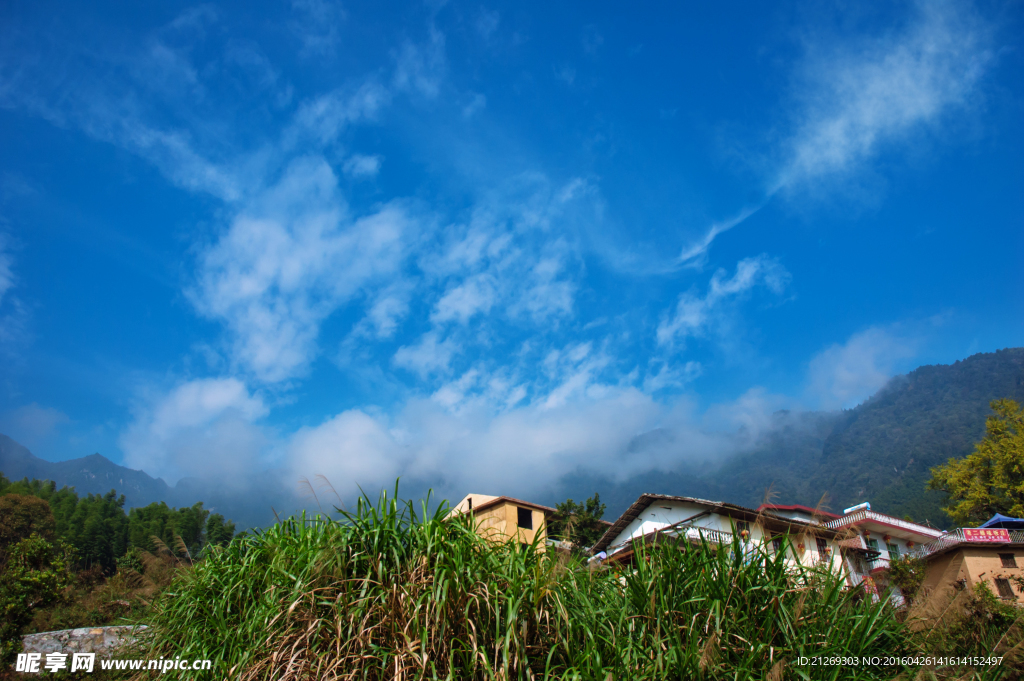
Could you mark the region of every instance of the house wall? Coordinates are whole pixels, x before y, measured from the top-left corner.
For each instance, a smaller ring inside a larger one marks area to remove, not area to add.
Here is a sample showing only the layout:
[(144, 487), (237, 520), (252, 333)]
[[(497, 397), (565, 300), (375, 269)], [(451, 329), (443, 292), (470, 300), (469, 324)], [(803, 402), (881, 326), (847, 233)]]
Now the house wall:
[(495, 541), (505, 541), (513, 537), (518, 542), (531, 543), (540, 535), (539, 541), (542, 551), (546, 538), (546, 526), (543, 512), (535, 509), (530, 509), (532, 518), (533, 529), (526, 529), (518, 527), (518, 506), (509, 502), (503, 502), (480, 511), (472, 511), (474, 517), (477, 524), (477, 532), (483, 536)]
[[(922, 540), (915, 542), (913, 549), (907, 545), (911, 540), (895, 537), (891, 537), (889, 542), (884, 542), (884, 532), (872, 531), (870, 539), (877, 542), (877, 548), (873, 547), (873, 550), (878, 550), (880, 554), (876, 563), (875, 567), (888, 567), (888, 562), (895, 558), (889, 551), (887, 544), (892, 544), (896, 545), (900, 556), (904, 556), (920, 548), (923, 544)], [(865, 540), (865, 544), (870, 547), (868, 540)]]
[[(1024, 577), (1024, 549), (1005, 547), (963, 547), (960, 552), (963, 556), (964, 568), (968, 575), (968, 581), (972, 586), (982, 582), (987, 584), (992, 593), (999, 596), (999, 591), (995, 584), (995, 579), (1002, 578)], [(998, 553), (1013, 553), (1018, 567), (1012, 568), (1003, 567)], [(1024, 596), (1011, 581), (1016, 603), (1024, 602)]]
[(969, 580), (969, 574), (964, 563), (962, 551), (951, 551), (928, 561), (926, 569), (925, 579), (922, 583), (922, 592), (927, 594), (952, 591), (958, 579)]
[[(948, 591), (954, 589), (957, 581), (962, 579), (971, 587), (984, 582), (992, 593), (999, 597), (999, 590), (995, 583), (996, 578), (1024, 577), (1024, 548), (1016, 547), (962, 547), (928, 561), (923, 587), (927, 592)], [(1003, 567), (999, 553), (1013, 553), (1018, 567)], [(1011, 585), (1017, 603), (1024, 603), (1024, 595), (1011, 580)]]
[[(639, 516), (629, 523), (611, 543), (612, 547), (692, 518), (706, 510), (704, 506), (685, 502), (662, 500), (655, 500)], [(825, 537), (830, 551), (827, 556), (822, 556), (818, 553), (814, 536), (807, 534), (790, 535), (791, 549), (789, 559), (794, 563), (799, 563), (808, 567), (817, 564), (822, 560), (826, 560), (833, 571), (842, 571), (842, 559), (835, 540), (831, 537)], [(736, 530), (736, 521), (724, 514), (711, 513), (692, 520), (690, 526), (710, 529), (731, 534)], [(748, 522), (750, 535), (747, 540), (747, 545), (754, 546), (766, 541), (770, 541), (770, 537), (765, 537), (764, 528), (753, 522)], [(805, 548), (802, 552), (798, 547), (802, 542)]]

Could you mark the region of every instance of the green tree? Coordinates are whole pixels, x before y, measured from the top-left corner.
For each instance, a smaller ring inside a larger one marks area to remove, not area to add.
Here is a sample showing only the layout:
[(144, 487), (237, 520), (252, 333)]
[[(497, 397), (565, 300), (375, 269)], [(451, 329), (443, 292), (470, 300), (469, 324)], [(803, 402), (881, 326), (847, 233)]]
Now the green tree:
[(607, 525), (601, 521), (607, 506), (600, 501), (599, 494), (596, 493), (581, 504), (569, 499), (556, 505), (556, 513), (549, 519), (547, 528), (548, 536), (570, 542), (574, 551), (581, 552), (594, 545), (607, 529)]
[(25, 626), (30, 622), (35, 611), (59, 601), (66, 587), (70, 585), (73, 579), (70, 568), (72, 562), (71, 549), (62, 543), (52, 544), (36, 533), (15, 543), (4, 546), (0, 558), (0, 664), (9, 664), (21, 647), (20, 635)]
[(946, 464), (932, 469), (932, 477), (928, 484), (929, 488), (945, 491), (949, 496), (950, 504), (943, 509), (957, 524), (977, 526), (998, 512), (1015, 517), (1024, 517), (1024, 409), (1013, 399), (994, 400), (990, 406), (994, 413), (986, 419), (986, 433), (983, 439), (975, 445), (974, 452), (962, 459), (949, 459)]
[(44, 500), (33, 496), (18, 494), (8, 494), (0, 497), (0, 557), (6, 548), (36, 533), (50, 540), (55, 532), (56, 524), (49, 504)]
[(235, 533), (235, 526), (233, 522), (225, 520), (222, 514), (214, 513), (209, 516), (206, 526), (206, 541), (210, 545), (226, 546), (231, 540)]

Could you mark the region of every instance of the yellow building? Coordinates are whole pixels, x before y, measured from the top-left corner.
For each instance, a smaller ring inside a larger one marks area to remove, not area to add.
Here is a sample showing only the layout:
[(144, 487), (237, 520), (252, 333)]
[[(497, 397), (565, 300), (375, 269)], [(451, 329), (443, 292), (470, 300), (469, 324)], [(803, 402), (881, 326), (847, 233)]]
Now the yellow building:
[(922, 586), (925, 593), (944, 592), (951, 596), (957, 590), (983, 583), (997, 596), (1010, 603), (1024, 603), (1024, 595), (1018, 585), (1024, 576), (1024, 531), (1017, 530), (1005, 531), (1008, 541), (999, 542), (973, 537), (970, 533), (979, 533), (976, 528), (952, 530), (928, 546), (926, 577)]
[(474, 517), (478, 533), (485, 537), (498, 541), (506, 541), (513, 538), (523, 544), (533, 543), (535, 539), (542, 550), (546, 543), (546, 526), (548, 517), (556, 511), (552, 508), (504, 496), (495, 496), (479, 494), (469, 494), (450, 511), (449, 517), (461, 513), (470, 513)]

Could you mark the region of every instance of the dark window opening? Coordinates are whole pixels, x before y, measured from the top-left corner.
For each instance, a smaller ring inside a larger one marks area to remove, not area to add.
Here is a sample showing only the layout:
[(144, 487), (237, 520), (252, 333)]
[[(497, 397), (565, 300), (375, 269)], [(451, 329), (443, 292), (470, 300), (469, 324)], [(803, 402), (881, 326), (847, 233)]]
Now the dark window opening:
[(899, 546), (893, 543), (887, 543), (887, 550), (889, 554), (891, 560), (899, 559), (900, 555), (900, 551)]
[(471, 510), (473, 509), (473, 502), (472, 497), (469, 497), (468, 500), (468, 509)]
[(745, 532), (743, 531), (749, 532), (749, 523), (744, 521), (737, 521), (736, 526), (738, 532)]
[(517, 523), (520, 528), (525, 529), (533, 529), (532, 511), (530, 509), (518, 508), (517, 511)]
[(1017, 566), (1014, 554), (1000, 553), (999, 558), (1001, 559), (1001, 563), (1002, 567), (1016, 568)]
[(1004, 599), (1015, 599), (1015, 596), (1012, 590), (1009, 580), (1004, 578), (996, 578), (995, 583), (1000, 597)]
[(782, 551), (783, 545), (783, 537), (780, 535), (776, 535), (772, 537), (772, 543), (774, 551), (778, 552)]
[(827, 542), (825, 539), (819, 537), (815, 539), (818, 553), (823, 554), (827, 553), (828, 549)]

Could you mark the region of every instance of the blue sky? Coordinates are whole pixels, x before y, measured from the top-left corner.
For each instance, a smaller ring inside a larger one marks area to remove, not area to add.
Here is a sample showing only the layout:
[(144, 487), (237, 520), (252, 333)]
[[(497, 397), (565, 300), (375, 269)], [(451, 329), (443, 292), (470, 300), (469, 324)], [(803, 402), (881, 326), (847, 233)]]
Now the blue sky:
[[(187, 474), (236, 481), (263, 469), (279, 470), (283, 484), (322, 472), (339, 488), (385, 484), (399, 476), (429, 482), (450, 493), (529, 493), (580, 467), (614, 477), (723, 457), (750, 444), (777, 410), (853, 407), (901, 371), (1022, 343), (1024, 336), (1024, 99), (1021, 3), (838, 3), (649, 3), (339, 3), (305, 0), (290, 3), (3, 3), (0, 18), (0, 429), (51, 461), (99, 453), (172, 482)], [(636, 446), (636, 436), (657, 428), (671, 429), (685, 446), (658, 450)]]

